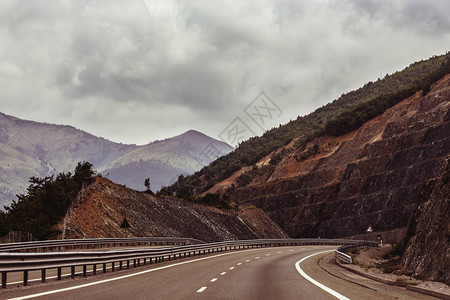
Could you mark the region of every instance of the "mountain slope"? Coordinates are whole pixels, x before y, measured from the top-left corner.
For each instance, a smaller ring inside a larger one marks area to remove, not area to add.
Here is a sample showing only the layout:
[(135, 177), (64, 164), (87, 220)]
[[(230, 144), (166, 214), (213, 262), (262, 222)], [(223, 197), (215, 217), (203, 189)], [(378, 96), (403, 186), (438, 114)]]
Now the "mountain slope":
[(124, 184), (129, 187), (138, 190), (142, 189), (145, 178), (150, 177), (152, 190), (156, 190), (175, 181), (179, 175), (191, 174), (218, 157), (210, 157), (204, 153), (211, 144), (221, 156), (229, 152), (234, 149), (226, 143), (211, 138), (197, 131), (191, 130), (183, 134), (161, 141), (156, 141), (147, 145), (137, 147), (112, 161), (99, 167), (98, 170), (105, 174), (109, 174), (107, 177), (116, 182)]
[[(423, 90), (426, 94), (430, 88), (430, 84), (441, 78), (450, 72), (450, 53), (439, 56), (435, 56), (427, 60), (414, 63), (403, 70), (388, 76), (375, 82), (370, 82), (360, 89), (351, 92), (305, 116), (299, 117), (295, 120), (266, 132), (262, 136), (252, 138), (240, 144), (236, 150), (216, 160), (206, 167), (191, 176), (188, 180), (197, 192), (204, 192), (216, 183), (229, 177), (232, 173), (245, 167), (252, 166), (265, 157), (272, 154), (276, 150), (293, 142), (296, 146), (303, 145), (315, 138), (326, 134), (341, 135), (350, 132), (383, 112), (405, 98), (409, 97), (418, 91)], [(167, 192), (173, 192), (184, 183), (176, 183), (173, 187), (168, 188)], [(279, 157), (275, 157), (274, 164), (279, 161)], [(288, 154), (285, 150), (282, 155)]]
[[(379, 233), (383, 232), (385, 240), (398, 241), (404, 232), (415, 206), (415, 199), (424, 181), (437, 176), (450, 150), (450, 74), (436, 83), (428, 95), (422, 97), (420, 92), (389, 109), (381, 115), (366, 123), (358, 129), (341, 137), (323, 136), (297, 148), (269, 170), (253, 177), (248, 184), (237, 189), (231, 196), (232, 202), (251, 204), (261, 208), (292, 237), (326, 237), (333, 238), (364, 234), (365, 229), (370, 225)], [(219, 193), (234, 184), (239, 185), (237, 173), (209, 190)], [(270, 166), (269, 159), (259, 162)]]
[[(171, 197), (156, 197), (142, 192), (138, 192), (116, 184), (104, 178), (96, 178), (94, 182), (81, 192), (81, 201), (66, 222), (65, 238), (91, 238), (104, 237), (157, 236), (189, 237), (211, 242), (216, 241), (239, 239), (268, 238), (284, 238), (289, 237), (259, 209), (248, 209), (236, 216), (225, 213), (217, 209), (196, 205), (186, 201)], [(131, 228), (121, 228), (122, 223), (125, 218), (129, 224)], [(59, 230), (63, 232), (63, 221), (59, 225)]]
[(194, 172), (212, 160), (201, 155), (204, 148), (211, 142), (223, 155), (234, 149), (225, 143), (215, 140), (195, 131), (191, 131), (173, 138), (155, 142), (142, 146), (118, 144), (92, 135), (70, 126), (55, 125), (23, 120), (0, 113), (0, 204), (7, 204), (15, 198), (15, 194), (23, 193), (28, 185), (28, 181), (31, 176), (42, 177), (58, 173), (72, 171), (79, 161), (88, 161), (93, 164), (94, 168), (106, 175), (110, 173), (111, 178), (121, 183), (136, 189), (144, 189), (144, 179), (150, 177), (152, 189), (157, 190), (163, 185), (167, 185), (171, 179), (180, 175)]
[(450, 98), (449, 93), (450, 53), (411, 65), (404, 70), (350, 93), (310, 114), (243, 143), (233, 152), (220, 158), (193, 175), (164, 190), (169, 192), (176, 191), (189, 196), (185, 189), (191, 189), (191, 195), (220, 194), (234, 205), (247, 204), (261, 208), (292, 237), (339, 237), (364, 235), (365, 230), (370, 224), (389, 241), (399, 241), (404, 234), (415, 204), (415, 197), (423, 181), (436, 176), (450, 150), (448, 113)]

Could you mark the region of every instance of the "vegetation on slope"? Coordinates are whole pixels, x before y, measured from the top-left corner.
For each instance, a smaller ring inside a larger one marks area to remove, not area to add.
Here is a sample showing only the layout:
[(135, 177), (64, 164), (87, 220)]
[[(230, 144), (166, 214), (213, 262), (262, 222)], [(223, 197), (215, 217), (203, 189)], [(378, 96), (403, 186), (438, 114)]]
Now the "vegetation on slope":
[[(245, 166), (250, 166), (279, 148), (285, 146), (295, 138), (299, 138), (297, 146), (303, 145), (315, 138), (324, 135), (342, 135), (359, 127), (365, 122), (382, 113), (391, 106), (421, 90), (426, 94), (430, 89), (431, 84), (450, 72), (450, 52), (445, 55), (435, 56), (427, 60), (414, 63), (402, 71), (389, 75), (375, 82), (370, 82), (360, 89), (351, 92), (305, 116), (299, 117), (285, 125), (274, 128), (266, 132), (260, 137), (254, 137), (240, 144), (236, 150), (216, 160), (208, 166), (188, 177), (180, 177), (179, 181), (168, 187), (163, 187), (158, 194), (170, 195), (176, 192), (177, 196), (187, 199), (194, 200), (196, 194), (206, 191), (215, 184), (227, 178), (236, 171)], [(274, 155), (272, 165), (276, 165), (281, 159)], [(250, 181), (242, 178), (244, 184)], [(196, 201), (202, 201), (201, 197)]]
[(83, 184), (91, 181), (92, 177), (95, 173), (92, 169), (92, 165), (88, 162), (82, 162), (76, 166), (74, 174), (69, 173), (61, 173), (55, 177), (53, 176), (42, 178), (31, 177), (29, 181), (31, 183), (27, 189), (27, 193), (18, 195), (18, 200), (12, 202), (11, 206), (5, 206), (5, 212), (0, 211), (0, 236), (4, 236), (10, 231), (18, 231), (32, 233), (34, 237), (40, 240), (48, 238), (54, 234), (53, 226), (59, 222), (64, 216), (71, 203), (81, 189)]

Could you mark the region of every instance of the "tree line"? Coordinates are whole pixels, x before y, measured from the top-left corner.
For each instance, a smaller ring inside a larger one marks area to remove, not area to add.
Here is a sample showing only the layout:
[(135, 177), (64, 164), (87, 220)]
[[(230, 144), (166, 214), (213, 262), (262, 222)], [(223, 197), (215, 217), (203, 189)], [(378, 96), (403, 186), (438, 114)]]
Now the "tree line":
[(13, 200), (11, 205), (4, 207), (5, 211), (0, 211), (0, 236), (4, 236), (10, 231), (19, 231), (32, 233), (34, 237), (40, 240), (47, 239), (59, 233), (54, 227), (64, 216), (71, 203), (82, 188), (83, 183), (90, 183), (95, 173), (90, 162), (79, 162), (76, 167), (74, 173), (61, 173), (54, 177), (53, 175), (42, 178), (32, 177), (29, 179), (30, 184), (25, 193), (17, 195), (17, 200)]

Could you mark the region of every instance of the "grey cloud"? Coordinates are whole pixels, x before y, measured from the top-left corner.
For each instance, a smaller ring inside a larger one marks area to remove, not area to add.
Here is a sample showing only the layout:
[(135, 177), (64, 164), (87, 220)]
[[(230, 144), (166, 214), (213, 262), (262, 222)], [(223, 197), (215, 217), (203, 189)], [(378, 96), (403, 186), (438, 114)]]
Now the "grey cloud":
[(444, 33), (448, 33), (450, 30), (450, 3), (445, 0), (438, 0), (420, 1), (417, 0), (413, 1), (406, 1), (396, 25), (400, 26), (405, 23), (409, 26), (413, 26), (420, 32), (425, 35), (426, 34), (438, 35)]
[(439, 35), (443, 33), (448, 33), (450, 29), (450, 21), (448, 16), (450, 15), (450, 3), (446, 0), (434, 0), (424, 1), (420, 0), (398, 1), (361, 0), (360, 0), (347, 1), (354, 9), (353, 21), (366, 16), (376, 21), (382, 21), (395, 30), (402, 30), (421, 35)]
[(325, 1), (257, 0), (249, 2), (171, 1), (136, 0), (132, 1), (0, 1), (0, 38), (5, 42), (0, 45), (0, 86), (3, 94), (0, 102), (2, 111), (19, 117), (73, 125), (93, 133), (122, 142), (143, 143), (194, 128), (216, 137), (261, 91), (265, 91), (285, 112), (276, 125), (305, 114), (346, 92), (380, 76), (405, 66), (414, 61), (445, 52), (449, 47), (449, 6), (443, 1)]

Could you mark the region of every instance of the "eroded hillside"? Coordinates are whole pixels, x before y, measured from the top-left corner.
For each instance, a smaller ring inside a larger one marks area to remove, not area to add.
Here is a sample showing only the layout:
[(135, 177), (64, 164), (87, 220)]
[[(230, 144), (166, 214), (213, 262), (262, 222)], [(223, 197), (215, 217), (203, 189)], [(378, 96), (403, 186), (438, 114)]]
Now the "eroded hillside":
[[(449, 122), (450, 94), (450, 76), (448, 75), (432, 86), (431, 91), (423, 98), (420, 92), (394, 106), (354, 131), (339, 137), (322, 136), (293, 151), (279, 162), (275, 168), (256, 177), (246, 186), (238, 189), (232, 194), (232, 200), (238, 203), (252, 204), (262, 209), (292, 237), (342, 237), (362, 234), (370, 224), (376, 232), (384, 232), (385, 238), (394, 237), (398, 239), (405, 230), (415, 205), (415, 200), (423, 182), (438, 175), (446, 156), (450, 151), (450, 126)], [(221, 192), (236, 182), (236, 174), (214, 186), (210, 191)], [(259, 164), (264, 164), (264, 158)]]
[[(237, 215), (225, 213), (217, 209), (201, 206), (182, 200), (171, 197), (157, 197), (141, 192), (135, 191), (114, 183), (104, 178), (95, 178), (97, 179), (82, 192), (81, 201), (73, 212), (72, 216), (67, 219), (65, 234), (65, 238), (91, 238), (104, 237), (159, 236), (188, 237), (208, 241), (217, 241), (237, 239), (266, 238), (281, 238), (288, 237), (285, 232), (268, 217), (264, 213), (261, 209), (249, 208), (242, 211)], [(125, 218), (129, 224), (130, 228), (120, 228)], [(63, 228), (63, 221), (58, 226), (61, 231)]]

